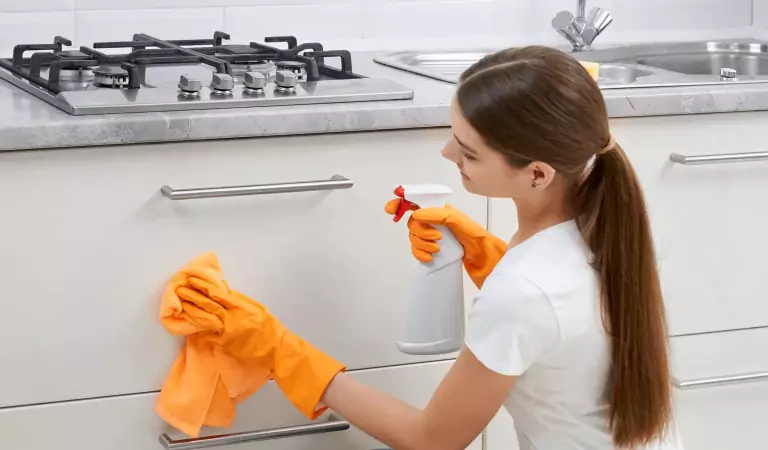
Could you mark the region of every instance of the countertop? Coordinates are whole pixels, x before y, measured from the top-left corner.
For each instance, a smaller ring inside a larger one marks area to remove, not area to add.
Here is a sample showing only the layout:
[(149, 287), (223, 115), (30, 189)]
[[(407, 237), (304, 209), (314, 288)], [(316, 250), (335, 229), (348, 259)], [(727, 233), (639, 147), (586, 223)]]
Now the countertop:
[[(415, 93), (413, 100), (247, 108), (235, 108), (227, 110), (201, 110), (160, 113), (136, 113), (93, 116), (72, 116), (28, 94), (0, 79), (0, 150), (17, 150), (232, 138), (432, 127), (449, 126), (449, 106), (455, 85), (415, 75), (375, 63), (372, 58), (381, 52), (353, 52), (354, 71), (366, 76), (389, 78), (413, 89)], [(613, 118), (722, 112), (768, 110), (768, 83), (752, 85), (604, 90), (609, 115)]]

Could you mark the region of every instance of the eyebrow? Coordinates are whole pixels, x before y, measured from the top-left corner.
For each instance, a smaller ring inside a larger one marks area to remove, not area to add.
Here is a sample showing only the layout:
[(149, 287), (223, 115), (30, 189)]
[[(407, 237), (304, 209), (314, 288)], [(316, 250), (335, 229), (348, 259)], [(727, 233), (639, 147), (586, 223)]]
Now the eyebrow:
[(454, 132), (453, 136), (456, 141), (460, 146), (474, 154), (477, 155), (478, 153), (477, 151), (468, 146), (459, 139)]

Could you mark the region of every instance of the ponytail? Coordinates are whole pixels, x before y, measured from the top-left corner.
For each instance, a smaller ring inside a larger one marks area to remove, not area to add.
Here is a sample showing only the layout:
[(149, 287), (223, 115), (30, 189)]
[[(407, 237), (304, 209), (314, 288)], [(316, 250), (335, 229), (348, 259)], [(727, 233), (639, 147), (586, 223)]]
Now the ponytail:
[(612, 366), (608, 385), (609, 417), (615, 445), (621, 448), (630, 448), (653, 441), (661, 437), (671, 416), (670, 381), (665, 313), (648, 217), (643, 194), (635, 173), (621, 146), (615, 145), (612, 149), (596, 156), (590, 172), (576, 191), (576, 213), (582, 233), (594, 256), (593, 264), (600, 276), (603, 319), (612, 345)]

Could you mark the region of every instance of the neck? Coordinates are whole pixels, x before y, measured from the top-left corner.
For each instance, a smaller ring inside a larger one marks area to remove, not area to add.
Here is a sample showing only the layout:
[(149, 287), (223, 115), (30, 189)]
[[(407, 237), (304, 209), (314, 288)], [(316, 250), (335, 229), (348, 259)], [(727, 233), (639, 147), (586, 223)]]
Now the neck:
[(569, 213), (564, 201), (562, 199), (558, 201), (548, 202), (532, 202), (528, 203), (519, 201), (515, 202), (517, 213), (518, 229), (509, 244), (510, 248), (517, 245), (543, 230), (571, 219), (572, 217)]

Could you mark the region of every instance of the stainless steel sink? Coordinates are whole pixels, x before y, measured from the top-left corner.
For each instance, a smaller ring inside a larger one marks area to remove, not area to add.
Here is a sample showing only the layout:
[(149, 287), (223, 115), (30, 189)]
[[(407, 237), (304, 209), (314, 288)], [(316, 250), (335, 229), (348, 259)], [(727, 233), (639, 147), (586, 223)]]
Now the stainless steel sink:
[[(768, 42), (749, 39), (734, 40), (656, 43), (618, 46), (571, 53), (579, 60), (601, 63), (599, 84), (602, 89), (608, 89), (692, 85), (707, 85), (731, 83), (768, 83)], [(496, 49), (480, 49), (470, 51), (398, 52), (374, 59), (379, 63), (447, 82), (457, 83), (460, 75), (465, 69), (485, 55), (493, 53)], [(721, 78), (721, 69), (733, 69), (736, 78)]]

